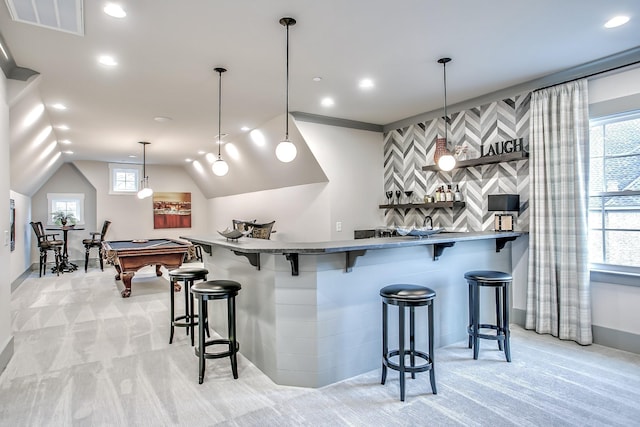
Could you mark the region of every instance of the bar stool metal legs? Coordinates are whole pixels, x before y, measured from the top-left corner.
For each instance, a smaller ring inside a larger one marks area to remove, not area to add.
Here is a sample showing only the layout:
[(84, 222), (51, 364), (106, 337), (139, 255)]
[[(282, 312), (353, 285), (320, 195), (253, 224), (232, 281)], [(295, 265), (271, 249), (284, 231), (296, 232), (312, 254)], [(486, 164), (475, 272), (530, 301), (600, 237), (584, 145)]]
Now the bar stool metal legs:
[[(232, 372), (234, 379), (238, 379), (237, 353), (239, 350), (239, 344), (236, 335), (236, 313), (235, 298), (242, 286), (237, 282), (229, 280), (213, 280), (211, 281), (197, 283), (191, 287), (191, 292), (198, 300), (198, 346), (194, 349), (199, 361), (199, 384), (203, 384), (205, 369), (205, 359), (212, 359), (230, 357)], [(208, 323), (208, 309), (207, 304), (209, 300), (214, 300), (218, 299), (227, 299), (227, 326), (228, 338), (213, 339), (208, 341), (205, 338), (205, 330)], [(221, 345), (227, 348), (216, 353), (207, 352), (206, 348), (213, 345)]]
[[(171, 344), (173, 340), (175, 327), (185, 327), (187, 335), (191, 334), (191, 345), (194, 345), (195, 327), (198, 323), (196, 321), (196, 316), (194, 308), (194, 299), (190, 289), (196, 280), (207, 280), (208, 270), (201, 268), (195, 268), (184, 267), (169, 271), (170, 285), (170, 310), (171, 322), (169, 343)], [(184, 285), (185, 315), (175, 316), (175, 298), (174, 293), (179, 287), (178, 282), (182, 281)]]
[[(509, 289), (512, 282), (512, 276), (506, 273), (495, 271), (471, 271), (463, 275), (468, 282), (469, 288), (469, 325), (468, 329), (469, 339), (468, 347), (473, 349), (473, 358), (477, 361), (479, 353), (479, 339), (497, 340), (499, 351), (504, 351), (507, 362), (511, 362), (510, 343), (509, 314)], [(495, 288), (495, 302), (496, 324), (480, 323), (480, 295), (479, 290), (482, 286)], [(495, 334), (481, 333), (481, 329), (488, 329), (495, 330)]]
[[(435, 291), (422, 286), (401, 284), (403, 285), (390, 285), (379, 291), (383, 299), (382, 306), (383, 328), (382, 375), (381, 384), (385, 384), (387, 375), (387, 368), (399, 371), (400, 389), (400, 400), (405, 401), (405, 373), (411, 373), (411, 378), (415, 379), (415, 373), (430, 371), (430, 381), (433, 393), (437, 395), (433, 354), (434, 350), (433, 301), (435, 297)], [(428, 353), (415, 349), (415, 307), (426, 306), (428, 318)], [(397, 350), (389, 350), (388, 337), (388, 304), (398, 306), (399, 320), (398, 330), (399, 340)], [(405, 308), (409, 308), (409, 349), (405, 348)], [(416, 358), (422, 359), (425, 363), (416, 366)], [(409, 356), (409, 367), (406, 363), (406, 356)], [(397, 357), (397, 364), (390, 359)]]

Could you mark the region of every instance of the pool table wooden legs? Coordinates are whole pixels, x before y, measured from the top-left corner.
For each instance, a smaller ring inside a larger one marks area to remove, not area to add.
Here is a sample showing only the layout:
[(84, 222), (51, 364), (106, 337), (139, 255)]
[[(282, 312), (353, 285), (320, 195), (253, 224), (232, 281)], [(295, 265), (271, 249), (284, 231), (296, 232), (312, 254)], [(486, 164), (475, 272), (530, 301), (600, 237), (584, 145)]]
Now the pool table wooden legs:
[[(131, 272), (123, 273), (121, 270), (120, 266), (116, 264), (115, 267), (117, 271), (115, 278), (117, 280), (122, 280), (123, 284), (125, 287), (121, 292), (121, 296), (124, 298), (130, 297), (131, 293), (131, 282), (133, 277), (135, 273)], [(155, 265), (156, 272), (156, 276), (160, 277), (162, 274), (161, 268), (162, 266), (160, 263)], [(174, 288), (177, 293), (181, 290), (181, 285), (176, 282)]]

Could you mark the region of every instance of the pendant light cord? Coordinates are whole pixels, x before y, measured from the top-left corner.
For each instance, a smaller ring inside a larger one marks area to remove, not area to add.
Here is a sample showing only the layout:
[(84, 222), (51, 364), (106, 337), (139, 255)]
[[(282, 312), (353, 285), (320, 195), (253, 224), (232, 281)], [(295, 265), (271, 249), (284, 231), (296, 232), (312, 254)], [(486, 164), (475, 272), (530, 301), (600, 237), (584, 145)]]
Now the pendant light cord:
[(446, 72), (446, 62), (443, 62), (443, 70), (444, 92), (444, 110), (445, 132), (445, 142), (448, 138), (448, 126), (447, 105), (447, 93)]
[(289, 128), (288, 124), (289, 104), (289, 24), (287, 21), (286, 28), (286, 103), (285, 126), (285, 140), (289, 141)]
[(219, 130), (218, 135), (218, 159), (222, 158), (221, 157), (221, 103), (222, 96), (221, 87), (222, 89), (221, 83), (221, 79), (222, 71), (218, 69), (219, 77), (219, 92), (218, 113), (218, 125)]

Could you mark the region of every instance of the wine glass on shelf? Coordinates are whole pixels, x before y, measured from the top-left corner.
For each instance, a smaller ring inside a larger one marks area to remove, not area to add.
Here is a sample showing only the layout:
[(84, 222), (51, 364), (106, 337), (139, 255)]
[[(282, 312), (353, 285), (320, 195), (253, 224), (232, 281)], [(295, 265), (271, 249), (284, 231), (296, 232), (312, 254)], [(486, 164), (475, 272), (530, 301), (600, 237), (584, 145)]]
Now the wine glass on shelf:
[(396, 190), (395, 193), (397, 201), (397, 204), (400, 204), (400, 199), (402, 192), (400, 190)]
[(412, 197), (413, 191), (411, 190), (407, 190), (409, 191), (404, 191), (404, 195), (405, 194), (407, 199), (407, 203), (410, 204), (412, 203)]
[(388, 203), (386, 204), (391, 205), (393, 195), (393, 191), (386, 191), (385, 194), (387, 198), (388, 202)]

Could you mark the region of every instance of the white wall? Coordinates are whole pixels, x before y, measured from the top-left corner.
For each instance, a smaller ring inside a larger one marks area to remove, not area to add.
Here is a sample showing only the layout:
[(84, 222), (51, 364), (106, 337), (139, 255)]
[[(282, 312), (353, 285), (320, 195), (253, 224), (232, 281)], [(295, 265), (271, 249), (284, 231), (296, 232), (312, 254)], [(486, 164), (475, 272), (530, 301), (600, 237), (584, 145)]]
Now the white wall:
[[(210, 199), (211, 227), (209, 231), (213, 233), (231, 226), (231, 219), (255, 219), (259, 222), (276, 221), (273, 240), (304, 241), (320, 241), (353, 239), (353, 229), (383, 225), (382, 211), (377, 208), (384, 196), (380, 190), (383, 186), (383, 142), (381, 133), (302, 122), (297, 122), (297, 126), (328, 179), (329, 183), (311, 184)], [(339, 220), (342, 224), (342, 232), (335, 231), (335, 224)]]
[[(352, 239), (354, 229), (374, 228), (384, 224), (384, 211), (377, 207), (384, 201), (383, 186), (383, 139), (381, 133), (351, 129), (305, 122), (297, 122), (298, 128), (329, 179), (329, 201), (330, 205), (329, 218), (330, 240)], [(342, 231), (338, 232), (335, 225), (341, 223)]]
[(109, 195), (109, 172), (108, 163), (91, 161), (77, 161), (73, 163), (83, 175), (96, 188), (96, 202), (97, 222), (100, 226), (104, 220), (112, 221), (106, 240), (118, 240), (142, 238), (177, 238), (181, 235), (195, 233), (204, 233), (209, 229), (210, 219), (207, 201), (193, 181), (183, 168), (178, 166), (167, 166), (147, 165), (146, 169), (151, 188), (159, 192), (191, 192), (192, 202), (192, 226), (189, 230), (184, 228), (166, 229), (153, 229), (152, 197), (140, 201), (135, 195)]
[(4, 74), (0, 72), (0, 194), (5, 194), (0, 199), (0, 203), (4, 203), (4, 208), (0, 208), (0, 231), (1, 235), (0, 254), (0, 270), (6, 274), (0, 275), (0, 372), (5, 369), (6, 364), (13, 353), (10, 317), (11, 278), (6, 272), (10, 270), (9, 255), (10, 249), (9, 245), (5, 244), (4, 233), (10, 230), (9, 206), (10, 190), (10, 155), (9, 122), (9, 112), (7, 90), (7, 81)]

